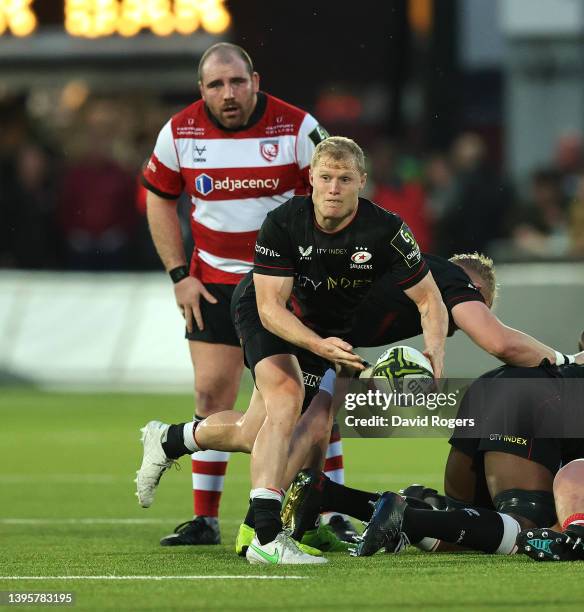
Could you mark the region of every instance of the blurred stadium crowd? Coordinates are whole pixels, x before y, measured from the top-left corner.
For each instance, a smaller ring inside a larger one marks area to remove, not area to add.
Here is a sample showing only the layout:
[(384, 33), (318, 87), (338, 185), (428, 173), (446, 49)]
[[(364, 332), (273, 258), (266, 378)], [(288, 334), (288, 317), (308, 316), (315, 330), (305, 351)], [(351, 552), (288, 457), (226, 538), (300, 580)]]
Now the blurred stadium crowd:
[[(0, 99), (0, 230), (0, 268), (68, 270), (144, 270), (160, 268), (149, 237), (145, 217), (145, 195), (139, 180), (142, 163), (151, 153), (158, 131), (170, 114), (185, 106), (185, 99), (176, 104), (136, 93), (92, 99), (73, 85), (63, 90), (60, 100), (21, 97)], [(567, 260), (584, 258), (584, 147), (580, 133), (560, 136), (546, 166), (534, 169), (523, 185), (512, 182), (497, 162), (498, 157), (478, 133), (461, 133), (445, 151), (413, 151), (405, 141), (373, 140), (361, 143), (368, 152), (369, 180), (365, 196), (406, 219), (424, 250), (443, 255), (479, 249), (500, 261)], [(181, 207), (185, 240), (189, 241), (189, 202), (183, 201)]]

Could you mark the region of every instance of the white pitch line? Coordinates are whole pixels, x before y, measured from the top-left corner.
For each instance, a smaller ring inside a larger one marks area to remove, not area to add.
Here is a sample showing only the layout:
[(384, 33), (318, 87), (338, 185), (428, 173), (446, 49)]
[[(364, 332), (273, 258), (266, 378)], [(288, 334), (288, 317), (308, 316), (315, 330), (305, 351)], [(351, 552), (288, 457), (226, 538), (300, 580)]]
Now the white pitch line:
[(171, 575), (161, 576), (139, 575), (120, 576), (114, 575), (93, 575), (77, 576), (65, 575), (63, 576), (0, 576), (0, 580), (29, 580), (33, 581), (48, 580), (152, 580), (156, 581), (169, 580), (245, 580), (249, 579), (268, 580), (297, 580), (308, 579), (307, 576), (288, 575), (284, 576), (252, 575)]
[[(182, 521), (178, 518), (82, 518), (0, 518), (0, 524), (11, 525), (33, 525), (52, 524), (57, 525), (61, 524), (80, 525), (136, 525), (159, 524), (169, 524)], [(229, 519), (223, 519), (221, 522), (225, 524), (240, 524), (241, 520)]]
[[(119, 483), (131, 484), (131, 477), (107, 474), (0, 474), (0, 484), (9, 485), (36, 484), (76, 484), (109, 485)], [(442, 480), (443, 474), (438, 473), (428, 474), (395, 474), (390, 472), (386, 473), (356, 473), (350, 472), (350, 484), (372, 482), (398, 483), (403, 484), (410, 481), (420, 482)], [(241, 475), (226, 476), (226, 482), (234, 484), (249, 483), (249, 477)]]

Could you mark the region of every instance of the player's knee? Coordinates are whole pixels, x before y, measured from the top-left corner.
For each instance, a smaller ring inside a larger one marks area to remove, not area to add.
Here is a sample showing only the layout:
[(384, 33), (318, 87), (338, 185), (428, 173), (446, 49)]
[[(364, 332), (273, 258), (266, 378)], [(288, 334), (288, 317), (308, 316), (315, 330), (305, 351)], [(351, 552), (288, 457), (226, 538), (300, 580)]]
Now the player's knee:
[(293, 392), (287, 393), (280, 392), (271, 394), (265, 397), (267, 418), (273, 425), (275, 422), (280, 430), (292, 432), (300, 416), (303, 397), (303, 390), (298, 391), (294, 390)]
[(553, 488), (555, 497), (560, 498), (567, 493), (572, 493), (576, 490), (583, 490), (584, 495), (584, 459), (577, 459), (568, 463), (559, 470), (554, 479)]
[[(533, 491), (518, 489), (511, 489), (500, 492), (493, 499), (493, 503), (496, 509), (499, 513), (512, 515), (515, 519), (523, 525), (531, 527), (535, 526), (540, 527), (545, 527), (553, 525), (556, 521), (556, 516), (554, 498), (553, 494), (548, 491)], [(528, 526), (527, 522), (531, 522)]]
[(238, 381), (234, 382), (221, 377), (213, 377), (203, 376), (197, 377), (195, 374), (195, 397), (197, 414), (201, 416), (208, 416), (217, 412), (227, 410), (231, 410), (237, 393)]

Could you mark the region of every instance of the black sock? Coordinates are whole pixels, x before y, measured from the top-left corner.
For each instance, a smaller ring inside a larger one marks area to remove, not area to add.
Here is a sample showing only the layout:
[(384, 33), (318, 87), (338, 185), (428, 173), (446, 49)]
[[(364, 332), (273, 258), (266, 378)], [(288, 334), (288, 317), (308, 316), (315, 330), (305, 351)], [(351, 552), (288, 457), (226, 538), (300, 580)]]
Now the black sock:
[(166, 440), (162, 442), (162, 447), (166, 455), (171, 459), (176, 459), (184, 455), (192, 454), (192, 451), (187, 448), (184, 443), (183, 426), (184, 428), (185, 423), (170, 426), (166, 435)]
[(244, 524), (253, 529), (255, 529), (255, 516), (253, 506), (250, 499), (250, 502), (247, 513), (244, 520)]
[(339, 484), (327, 479), (324, 488), (324, 495), (321, 510), (322, 512), (333, 511), (348, 515), (363, 521), (368, 521), (371, 517), (373, 510), (373, 505), (369, 502), (378, 500), (379, 495), (375, 493), (371, 493), (347, 487)]
[(255, 519), (255, 526), (256, 536), (262, 545), (272, 541), (282, 529), (282, 524), (280, 514), (282, 505), (280, 501), (274, 499), (254, 498), (252, 501), (251, 506)]
[(472, 508), (449, 511), (423, 510), (407, 507), (404, 514), (403, 530), (412, 543), (417, 543), (425, 537), (431, 537), (448, 542), (458, 544), (464, 547), (489, 553), (496, 552), (503, 538), (504, 528), (503, 520), (499, 514), (490, 510)]

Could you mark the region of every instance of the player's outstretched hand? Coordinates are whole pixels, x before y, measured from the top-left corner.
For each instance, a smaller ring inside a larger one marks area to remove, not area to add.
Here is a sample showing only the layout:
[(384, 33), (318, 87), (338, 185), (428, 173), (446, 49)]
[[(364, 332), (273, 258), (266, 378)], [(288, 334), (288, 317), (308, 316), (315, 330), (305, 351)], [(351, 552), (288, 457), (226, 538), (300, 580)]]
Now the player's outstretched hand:
[(210, 303), (217, 304), (217, 299), (209, 293), (202, 282), (193, 277), (189, 276), (174, 285), (175, 296), (177, 305), (182, 314), (185, 319), (187, 329), (189, 333), (193, 331), (193, 318), (199, 330), (204, 330), (204, 324), (200, 308), (200, 302), (201, 296)]
[(434, 374), (434, 379), (439, 379), (443, 377), (444, 363), (444, 349), (437, 349), (433, 350), (426, 348), (422, 353), (430, 360)]
[(578, 352), (580, 353), (575, 354), (575, 363), (578, 365), (584, 365), (584, 351)]
[(349, 367), (358, 370), (363, 370), (365, 366), (361, 357), (353, 352), (353, 347), (348, 343), (337, 337), (328, 337), (319, 342), (316, 353), (325, 358), (340, 365)]

